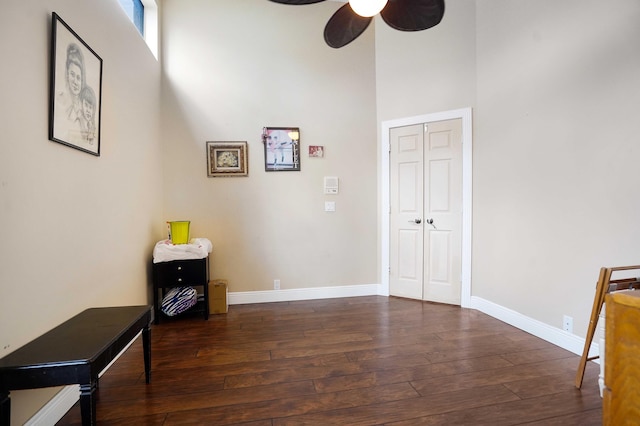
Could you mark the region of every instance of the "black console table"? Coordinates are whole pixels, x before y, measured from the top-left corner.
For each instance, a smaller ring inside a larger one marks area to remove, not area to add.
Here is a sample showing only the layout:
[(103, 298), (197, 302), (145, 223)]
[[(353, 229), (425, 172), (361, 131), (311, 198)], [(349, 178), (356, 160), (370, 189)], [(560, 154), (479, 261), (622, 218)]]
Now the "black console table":
[(123, 307), (91, 308), (86, 310), (15, 351), (0, 360), (0, 426), (10, 426), (10, 390), (17, 390), (79, 384), (81, 394), (80, 398), (82, 425), (96, 425), (96, 402), (94, 395), (98, 382), (98, 375), (142, 330), (146, 382), (150, 383), (150, 336), (151, 306), (127, 306)]

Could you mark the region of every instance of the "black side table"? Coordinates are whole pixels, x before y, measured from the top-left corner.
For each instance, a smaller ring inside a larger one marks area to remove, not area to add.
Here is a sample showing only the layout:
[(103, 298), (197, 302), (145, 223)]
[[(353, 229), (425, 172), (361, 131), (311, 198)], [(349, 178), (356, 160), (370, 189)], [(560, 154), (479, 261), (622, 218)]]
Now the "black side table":
[(204, 300), (199, 302), (187, 312), (197, 312), (202, 313), (205, 320), (208, 320), (209, 314), (209, 292), (208, 288), (209, 276), (209, 255), (204, 259), (176, 260), (165, 262), (153, 263), (153, 275), (154, 321), (155, 325), (160, 322), (160, 318), (163, 314), (160, 309), (160, 306), (166, 290), (170, 288), (188, 286), (195, 287), (199, 286), (203, 287), (203, 292)]

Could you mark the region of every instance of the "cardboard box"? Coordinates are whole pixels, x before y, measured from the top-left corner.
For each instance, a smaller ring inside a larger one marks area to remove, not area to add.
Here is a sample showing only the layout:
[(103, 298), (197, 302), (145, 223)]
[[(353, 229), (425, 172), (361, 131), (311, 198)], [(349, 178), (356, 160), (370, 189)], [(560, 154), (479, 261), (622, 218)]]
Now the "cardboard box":
[(213, 280), (209, 282), (209, 310), (210, 314), (219, 314), (228, 312), (228, 285), (227, 280), (217, 279), (219, 280)]

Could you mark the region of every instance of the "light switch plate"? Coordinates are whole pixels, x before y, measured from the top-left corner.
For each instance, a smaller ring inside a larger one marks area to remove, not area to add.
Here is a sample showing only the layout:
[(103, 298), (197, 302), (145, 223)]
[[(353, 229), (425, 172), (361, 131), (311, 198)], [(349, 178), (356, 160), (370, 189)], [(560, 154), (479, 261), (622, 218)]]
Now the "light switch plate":
[(333, 201), (328, 201), (326, 202), (325, 203), (325, 212), (335, 212), (336, 208), (336, 203)]

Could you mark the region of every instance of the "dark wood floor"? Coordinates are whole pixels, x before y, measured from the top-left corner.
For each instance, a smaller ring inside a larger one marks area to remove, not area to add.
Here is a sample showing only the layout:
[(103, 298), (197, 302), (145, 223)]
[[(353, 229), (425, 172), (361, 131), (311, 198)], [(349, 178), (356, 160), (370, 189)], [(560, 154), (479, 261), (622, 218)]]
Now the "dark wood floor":
[[(101, 378), (97, 409), (98, 425), (235, 425), (258, 426), (307, 425), (601, 425), (602, 407), (597, 382), (599, 366), (588, 362), (583, 389), (576, 390), (573, 384), (579, 357), (474, 310), (402, 299), (369, 297), (233, 306), (226, 315), (214, 315), (207, 322), (198, 317), (163, 323), (152, 328), (152, 384), (145, 385), (140, 338)], [(77, 403), (57, 425), (80, 425), (80, 411)]]

